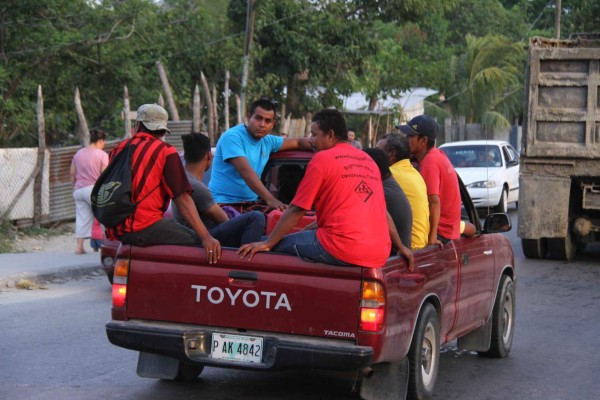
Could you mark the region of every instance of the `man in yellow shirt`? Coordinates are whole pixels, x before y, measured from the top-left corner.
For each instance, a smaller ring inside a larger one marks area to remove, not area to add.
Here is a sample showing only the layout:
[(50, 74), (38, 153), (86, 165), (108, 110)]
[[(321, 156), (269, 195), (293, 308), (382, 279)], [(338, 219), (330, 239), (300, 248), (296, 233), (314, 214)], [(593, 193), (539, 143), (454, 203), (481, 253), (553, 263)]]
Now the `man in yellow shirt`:
[(412, 208), (413, 219), (411, 249), (416, 250), (423, 248), (428, 244), (428, 237), (430, 229), (429, 214), (429, 206), (426, 185), (421, 175), (410, 163), (410, 149), (406, 137), (399, 134), (389, 133), (382, 137), (377, 144), (377, 147), (381, 149), (386, 153), (392, 174), (394, 178), (400, 186), (406, 195)]

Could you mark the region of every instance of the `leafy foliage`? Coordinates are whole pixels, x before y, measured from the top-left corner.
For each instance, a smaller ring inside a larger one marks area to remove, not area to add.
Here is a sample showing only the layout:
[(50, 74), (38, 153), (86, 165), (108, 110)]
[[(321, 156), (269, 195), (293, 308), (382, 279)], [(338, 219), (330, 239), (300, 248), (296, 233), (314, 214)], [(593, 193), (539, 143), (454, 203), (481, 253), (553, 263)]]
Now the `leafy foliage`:
[[(469, 119), (498, 127), (502, 117), (510, 122), (518, 116), (524, 68), (523, 52), (515, 49), (531, 35), (554, 36), (554, 1), (539, 0), (261, 0), (256, 2), (256, 18), (253, 41), (248, 99), (266, 95), (285, 105), (295, 116), (321, 107), (340, 106), (338, 95), (362, 91), (372, 99), (395, 94), (410, 87), (423, 86), (439, 89), (449, 99), (455, 117), (465, 112)], [(23, 0), (16, 2), (0, 1), (0, 146), (35, 146), (37, 142), (36, 97), (38, 84), (43, 88), (47, 141), (48, 145), (65, 145), (77, 143), (77, 120), (73, 104), (74, 90), (78, 87), (89, 127), (101, 127), (113, 137), (122, 137), (121, 115), (123, 87), (128, 86), (132, 109), (145, 102), (156, 102), (162, 90), (156, 67), (158, 59), (164, 64), (182, 118), (190, 118), (192, 92), (203, 71), (210, 82), (222, 87), (225, 69), (231, 71), (231, 90), (239, 94), (245, 36), (247, 0), (216, 1), (212, 0)], [(600, 25), (600, 2), (589, 0), (563, 0), (561, 36), (568, 37), (571, 33), (597, 30)], [(501, 47), (509, 54), (499, 54)]]

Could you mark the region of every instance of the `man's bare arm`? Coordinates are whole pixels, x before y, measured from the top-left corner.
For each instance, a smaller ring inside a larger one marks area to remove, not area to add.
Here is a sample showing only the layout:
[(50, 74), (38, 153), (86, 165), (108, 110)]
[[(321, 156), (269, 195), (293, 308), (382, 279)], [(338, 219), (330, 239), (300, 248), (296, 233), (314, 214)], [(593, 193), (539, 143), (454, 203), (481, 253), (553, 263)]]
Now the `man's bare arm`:
[(276, 199), (270, 191), (266, 188), (248, 162), (247, 158), (241, 156), (227, 160), (233, 165), (244, 180), (250, 189), (256, 193), (261, 198), (271, 207), (278, 210), (283, 211), (288, 207), (282, 203), (282, 202)]
[(257, 252), (262, 252), (271, 250), (283, 237), (288, 232), (295, 226), (305, 214), (306, 210), (291, 204), (289, 208), (284, 212), (274, 229), (266, 241), (250, 243), (243, 245), (238, 249), (237, 253), (243, 258), (248, 255), (249, 262)]
[(191, 196), (188, 192), (185, 192), (173, 199), (178, 209), (186, 221), (199, 236), (205, 249), (207, 254), (208, 262), (211, 264), (217, 263), (221, 256), (221, 247), (219, 241), (212, 237), (200, 218), (194, 202)]
[(201, 213), (217, 224), (221, 224), (228, 221), (229, 219), (228, 215), (227, 215), (219, 205), (215, 204), (214, 204), (208, 208)]
[(294, 150), (303, 150), (312, 151), (312, 145), (309, 143), (308, 138), (286, 138), (283, 143), (279, 151)]
[(430, 195), (428, 196), (430, 215), (430, 228), (428, 244), (430, 245), (433, 244), (442, 245), (441, 241), (438, 240), (437, 235), (438, 228), (440, 216), (441, 207), (440, 203), (440, 199), (438, 195)]

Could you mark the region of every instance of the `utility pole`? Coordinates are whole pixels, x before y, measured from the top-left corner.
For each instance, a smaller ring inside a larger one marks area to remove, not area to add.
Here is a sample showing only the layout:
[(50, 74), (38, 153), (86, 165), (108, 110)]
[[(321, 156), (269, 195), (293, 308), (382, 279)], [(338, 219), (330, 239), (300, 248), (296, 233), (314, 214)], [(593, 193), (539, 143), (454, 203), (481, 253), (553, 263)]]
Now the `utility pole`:
[(555, 5), (555, 39), (560, 39), (561, 21), (561, 0), (556, 0)]
[(241, 113), (243, 119), (246, 115), (246, 92), (248, 81), (249, 70), (250, 52), (252, 41), (254, 28), (255, 14), (255, 4), (256, 0), (247, 0), (247, 9), (246, 32), (245, 48), (244, 52), (243, 67), (241, 89)]

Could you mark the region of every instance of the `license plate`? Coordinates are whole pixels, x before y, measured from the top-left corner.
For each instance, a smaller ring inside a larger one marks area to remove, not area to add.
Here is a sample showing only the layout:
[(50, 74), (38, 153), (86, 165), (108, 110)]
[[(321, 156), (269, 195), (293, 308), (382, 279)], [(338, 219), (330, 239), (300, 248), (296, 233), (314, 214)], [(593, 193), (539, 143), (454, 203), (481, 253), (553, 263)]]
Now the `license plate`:
[(216, 359), (232, 361), (238, 361), (252, 363), (260, 363), (262, 359), (263, 347), (263, 339), (259, 337), (244, 336), (219, 333), (213, 333), (212, 337), (211, 358)]

